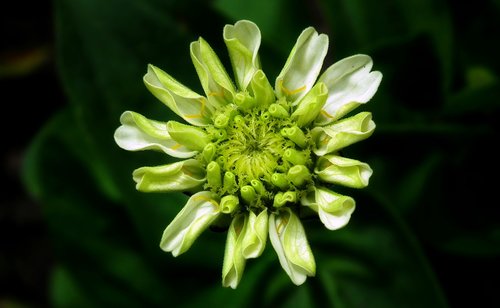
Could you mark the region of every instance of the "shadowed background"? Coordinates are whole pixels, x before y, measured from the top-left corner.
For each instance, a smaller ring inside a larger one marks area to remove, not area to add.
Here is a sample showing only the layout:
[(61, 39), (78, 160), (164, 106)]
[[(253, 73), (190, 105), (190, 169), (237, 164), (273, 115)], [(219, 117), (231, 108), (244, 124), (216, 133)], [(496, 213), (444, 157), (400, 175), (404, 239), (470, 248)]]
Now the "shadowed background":
[[(0, 307), (205, 306), (361, 307), (442, 307), (464, 305), (492, 307), (500, 303), (495, 293), (499, 289), (500, 223), (496, 198), (499, 151), (495, 147), (499, 140), (497, 125), (500, 108), (498, 23), (500, 0), (484, 0), (466, 4), (442, 0), (385, 1), (383, 5), (374, 1), (304, 0), (206, 1), (56, 0), (36, 2), (32, 5), (8, 4), (1, 13), (0, 86), (4, 99), (2, 174), (5, 180), (0, 210)], [(195, 91), (203, 93), (189, 55), (189, 43), (201, 36), (206, 39), (231, 71), (221, 31), (224, 25), (244, 18), (254, 21), (262, 31), (261, 61), (268, 78), (274, 81), (301, 31), (309, 25), (330, 36), (330, 48), (323, 68), (351, 54), (366, 53), (373, 57), (374, 67), (385, 75), (378, 92), (368, 104), (357, 110), (370, 110), (378, 127), (372, 137), (345, 150), (345, 155), (368, 163), (375, 169), (368, 188), (362, 190), (346, 189), (339, 192), (352, 196), (358, 204), (350, 223), (340, 231), (328, 231), (317, 219), (303, 222), (317, 265), (317, 275), (298, 288), (289, 281), (269, 244), (261, 258), (249, 261), (237, 291), (221, 287), (221, 270), (226, 234), (206, 231), (186, 254), (174, 258), (157, 247), (163, 230), (187, 201), (182, 194), (144, 194), (135, 191), (131, 173), (137, 167), (167, 163), (173, 160), (158, 153), (132, 153), (119, 149), (112, 138), (122, 112), (129, 109), (161, 121), (179, 118), (148, 93), (142, 82), (148, 62), (158, 66)]]

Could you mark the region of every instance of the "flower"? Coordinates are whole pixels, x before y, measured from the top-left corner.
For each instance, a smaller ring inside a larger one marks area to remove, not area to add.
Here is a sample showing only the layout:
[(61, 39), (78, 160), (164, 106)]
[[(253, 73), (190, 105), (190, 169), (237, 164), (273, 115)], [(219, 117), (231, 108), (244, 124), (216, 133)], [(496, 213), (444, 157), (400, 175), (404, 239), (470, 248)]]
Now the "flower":
[(349, 112), (370, 100), (381, 82), (382, 74), (372, 70), (372, 61), (369, 56), (358, 54), (339, 61), (320, 73), (328, 47), (328, 37), (309, 27), (301, 33), (273, 87), (261, 67), (258, 53), (261, 37), (259, 28), (251, 21), (243, 20), (224, 27), (223, 38), (227, 46), (235, 78), (233, 82), (210, 45), (201, 38), (190, 45), (190, 54), (205, 94), (201, 95), (191, 90), (157, 67), (150, 64), (144, 77), (144, 84), (151, 93), (186, 122), (170, 121), (165, 123), (149, 119), (133, 111), (125, 111), (120, 118), (121, 125), (115, 132), (115, 141), (121, 148), (132, 151), (145, 150), (156, 150), (182, 160), (168, 165), (138, 168), (132, 173), (137, 189), (146, 192), (184, 191), (191, 194), (187, 203), (165, 230), (160, 243), (160, 248), (177, 256), (187, 251), (201, 233), (211, 225), (229, 221), (222, 273), (222, 285), (236, 288), (241, 279), (247, 259), (259, 257), (264, 251), (268, 235), (281, 265), (294, 284), (300, 285), (310, 276), (315, 276), (316, 264), (299, 213), (307, 208), (317, 212), (320, 220), (330, 231), (346, 226), (355, 207), (355, 200), (332, 191), (337, 184), (353, 188), (362, 188), (368, 185), (372, 170), (366, 163), (341, 156), (339, 150), (369, 137), (375, 128), (371, 113), (363, 112), (348, 116)]

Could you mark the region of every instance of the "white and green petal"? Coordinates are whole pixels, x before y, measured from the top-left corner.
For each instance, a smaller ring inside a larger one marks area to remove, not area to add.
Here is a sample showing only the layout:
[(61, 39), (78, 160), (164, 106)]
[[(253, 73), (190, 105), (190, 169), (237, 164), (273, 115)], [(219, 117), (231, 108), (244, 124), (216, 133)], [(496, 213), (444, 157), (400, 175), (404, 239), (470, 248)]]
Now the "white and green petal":
[(373, 64), (372, 60), (369, 56), (360, 54), (345, 58), (337, 62), (328, 68), (319, 78), (317, 82), (324, 82), (328, 90), (328, 97), (321, 113), (315, 121), (317, 125), (324, 125), (340, 118), (360, 105), (369, 101), (373, 96), (377, 90), (382, 78), (382, 74), (377, 71), (370, 72)]
[(206, 98), (194, 92), (177, 81), (165, 72), (158, 68), (152, 65), (148, 65), (148, 69), (146, 74), (143, 78), (144, 83), (150, 92), (158, 99), (174, 112), (190, 124), (198, 126), (205, 126), (209, 124), (213, 112), (214, 106), (210, 105)]
[(239, 283), (242, 277), (246, 263), (246, 259), (243, 254), (242, 245), (247, 229), (248, 219), (248, 214), (239, 214), (234, 217), (229, 227), (227, 236), (222, 272), (222, 285), (225, 287), (230, 287), (235, 289)]
[(211, 139), (209, 135), (204, 131), (198, 127), (191, 126), (174, 121), (168, 121), (166, 127), (166, 128), (171, 138), (183, 146), (194, 151), (203, 151), (204, 147), (210, 143)]
[(265, 248), (268, 231), (268, 210), (264, 209), (257, 215), (251, 211), (249, 213), (249, 217), (244, 238), (242, 244), (242, 251), (243, 255), (246, 259), (259, 257), (263, 252)]
[(121, 126), (115, 131), (114, 136), (115, 142), (122, 148), (129, 151), (152, 150), (161, 151), (171, 156), (179, 158), (188, 158), (194, 156), (197, 152), (187, 148), (176, 141), (171, 137), (167, 130), (167, 123), (151, 120), (137, 113), (130, 111), (125, 111), (120, 118)]
[(296, 123), (297, 127), (303, 127), (309, 124), (318, 117), (321, 110), (326, 101), (328, 94), (328, 90), (324, 83), (319, 82), (301, 99), (291, 117)]
[(191, 43), (190, 48), (191, 57), (203, 88), (207, 97), (211, 104), (218, 108), (222, 107), (232, 102), (235, 91), (234, 86), (229, 76), (218, 57), (208, 43), (200, 37), (199, 40)]
[(150, 167), (143, 167), (136, 169), (133, 173), (133, 178), (136, 183), (136, 189), (145, 192), (158, 192), (181, 191), (199, 191), (200, 189), (206, 181), (205, 169), (199, 161), (194, 159), (190, 159), (166, 165)]
[(312, 88), (318, 76), (328, 49), (328, 37), (324, 34), (318, 34), (314, 28), (309, 27), (301, 33), (288, 58), (282, 70), (276, 80), (275, 90), (278, 98), (284, 97), (294, 105)]
[(354, 188), (361, 188), (365, 187), (369, 184), (369, 180), (373, 172), (369, 165), (356, 160), (335, 155), (327, 155), (319, 157), (314, 170), (320, 180), (324, 182), (332, 183)]
[(314, 144), (313, 150), (316, 155), (321, 156), (338, 150), (357, 142), (365, 139), (372, 135), (376, 126), (372, 119), (371, 113), (367, 112), (361, 112), (351, 117), (340, 120), (331, 125), (324, 127), (315, 127), (311, 130), (311, 134)]
[(350, 197), (341, 195), (331, 191), (323, 187), (312, 187), (314, 188), (301, 198), (302, 205), (309, 207), (318, 213), (320, 219), (329, 230), (336, 230), (344, 226), (348, 223), (355, 208), (355, 201)]
[(160, 242), (160, 248), (167, 252), (172, 252), (172, 255), (175, 257), (187, 251), (198, 237), (220, 214), (219, 204), (217, 200), (217, 195), (211, 192), (203, 191), (192, 195), (184, 207), (167, 227), (164, 232)]
[(260, 69), (260, 64), (258, 54), (258, 50), (260, 46), (261, 38), (260, 30), (254, 23), (247, 20), (241, 20), (232, 25), (225, 25), (223, 32), (223, 37), (228, 50), (234, 74), (235, 74), (236, 82), (240, 90), (244, 91), (246, 89), (257, 70)]
[(271, 243), (277, 254), (281, 265), (294, 284), (299, 285), (305, 282), (308, 276), (315, 276), (316, 268), (315, 260), (306, 237), (304, 229), (298, 217), (288, 207), (284, 207), (276, 213), (272, 213), (269, 217), (269, 235)]

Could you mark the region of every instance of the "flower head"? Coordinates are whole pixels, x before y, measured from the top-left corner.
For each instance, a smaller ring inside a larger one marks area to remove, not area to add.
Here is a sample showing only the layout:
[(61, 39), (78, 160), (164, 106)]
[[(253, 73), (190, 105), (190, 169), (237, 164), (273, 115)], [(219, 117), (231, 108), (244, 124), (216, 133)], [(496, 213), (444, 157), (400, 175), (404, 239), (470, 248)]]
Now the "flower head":
[(333, 230), (346, 226), (355, 207), (354, 199), (331, 191), (337, 184), (358, 189), (367, 186), (373, 170), (365, 163), (341, 156), (338, 150), (369, 137), (376, 127), (369, 111), (347, 116), (355, 108), (369, 101), (376, 92), (382, 77), (381, 72), (371, 71), (372, 61), (368, 55), (355, 55), (341, 60), (320, 73), (328, 46), (328, 37), (309, 27), (301, 33), (273, 87), (262, 69), (258, 55), (261, 36), (259, 28), (250, 21), (243, 20), (224, 27), (223, 38), (227, 46), (235, 78), (233, 82), (210, 45), (201, 38), (190, 45), (190, 55), (204, 91), (204, 96), (194, 92), (157, 67), (149, 65), (143, 81), (150, 92), (186, 122), (158, 122), (131, 111), (124, 112), (120, 118), (121, 126), (115, 131), (115, 141), (125, 150), (157, 150), (182, 160), (168, 165), (138, 168), (132, 173), (137, 189), (146, 192), (186, 191), (192, 194), (186, 205), (164, 231), (160, 247), (176, 256), (187, 251), (201, 233), (212, 224), (229, 220), (226, 248), (224, 256), (222, 282), (224, 286), (237, 287), (248, 259), (259, 257), (264, 251), (268, 235), (283, 268), (295, 284), (300, 285), (310, 276), (315, 276), (316, 264), (300, 219), (300, 212), (307, 207), (318, 213), (320, 219), (328, 229)]

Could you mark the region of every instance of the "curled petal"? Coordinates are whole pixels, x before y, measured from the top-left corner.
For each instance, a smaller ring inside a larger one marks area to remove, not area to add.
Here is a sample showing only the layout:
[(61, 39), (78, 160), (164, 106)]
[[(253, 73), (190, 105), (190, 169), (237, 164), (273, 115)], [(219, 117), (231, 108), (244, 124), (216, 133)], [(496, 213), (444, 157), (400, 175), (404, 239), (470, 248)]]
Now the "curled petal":
[(302, 98), (298, 104), (297, 109), (292, 113), (291, 117), (299, 127), (303, 127), (311, 123), (319, 114), (326, 100), (328, 95), (328, 91), (326, 87), (323, 83), (317, 83), (306, 95), (304, 98)]
[(250, 84), (253, 95), (256, 100), (260, 106), (267, 106), (271, 104), (275, 101), (275, 96), (274, 91), (266, 76), (263, 71), (259, 69), (255, 73), (252, 78)]
[(227, 239), (225, 249), (222, 273), (222, 283), (224, 287), (230, 287), (235, 289), (239, 283), (242, 277), (246, 263), (246, 260), (242, 252), (242, 244), (247, 228), (248, 220), (248, 216), (244, 214), (240, 214), (234, 217), (228, 230)]
[(320, 219), (329, 230), (335, 230), (344, 226), (348, 223), (355, 208), (355, 201), (350, 197), (341, 195), (333, 192), (325, 188), (319, 187), (315, 187), (301, 198), (302, 205), (307, 206), (319, 213), (318, 214)]
[(191, 57), (203, 88), (209, 100), (210, 104), (219, 107), (225, 106), (227, 104), (232, 102), (235, 91), (234, 86), (220, 60), (213, 50), (206, 41), (199, 37), (199, 40), (191, 43), (190, 48)]
[(343, 119), (327, 127), (316, 127), (311, 130), (311, 135), (315, 145), (313, 150), (316, 155), (321, 156), (330, 153), (367, 138), (372, 135), (376, 125), (372, 120), (371, 112), (361, 112), (351, 117)]
[(298, 217), (288, 207), (284, 207), (277, 213), (272, 213), (269, 218), (269, 234), (271, 243), (277, 254), (282, 267), (291, 279), (294, 284), (299, 285), (306, 281), (307, 276), (314, 276), (316, 269), (315, 260), (306, 237), (304, 229)]
[(185, 206), (177, 215), (172, 222), (168, 225), (163, 234), (160, 244), (160, 248), (167, 252), (172, 252), (173, 256), (175, 257), (187, 251), (202, 232), (217, 218), (220, 213), (216, 194), (207, 191), (203, 191), (192, 195)]
[(242, 251), (243, 255), (246, 259), (259, 257), (261, 255), (265, 248), (268, 231), (268, 213), (266, 208), (257, 215), (251, 211), (249, 213), (249, 218), (244, 238), (242, 244)]
[(324, 82), (328, 89), (328, 97), (321, 113), (316, 120), (316, 124), (324, 125), (340, 118), (360, 105), (369, 101), (373, 96), (377, 90), (382, 78), (382, 74), (377, 71), (370, 72), (372, 65), (372, 60), (369, 56), (360, 54), (345, 58), (330, 66), (320, 77), (318, 82)]
[(161, 151), (171, 156), (179, 158), (188, 158), (194, 156), (196, 152), (180, 144), (176, 141), (172, 139), (166, 128), (166, 123), (161, 122), (148, 119), (137, 113), (130, 111), (125, 111), (120, 118), (121, 126), (115, 131), (114, 136), (115, 142), (122, 148), (129, 151), (150, 150), (156, 150)]
[(143, 167), (136, 169), (133, 173), (133, 178), (136, 183), (136, 189), (145, 192), (191, 191), (198, 191), (206, 181), (205, 171), (202, 165), (198, 160), (192, 159), (186, 160), (166, 165), (153, 167)]
[(276, 80), (275, 90), (278, 98), (285, 97), (289, 101), (295, 104), (313, 87), (321, 68), (328, 49), (328, 37), (324, 34), (318, 35), (314, 28), (310, 27), (302, 32), (291, 52), (282, 70)]
[(211, 123), (211, 119), (213, 110), (213, 106), (207, 105), (207, 99), (204, 97), (194, 92), (177, 81), (165, 72), (158, 68), (152, 65), (148, 65), (148, 70), (143, 79), (144, 83), (150, 92), (174, 112), (190, 124), (198, 126), (205, 126)]
[(319, 158), (316, 165), (315, 172), (322, 181), (330, 183), (340, 184), (344, 186), (355, 188), (361, 188), (366, 187), (373, 172), (369, 165), (356, 160), (334, 155), (326, 155)]
[(260, 46), (261, 38), (260, 30), (253, 22), (246, 20), (241, 20), (232, 25), (225, 25), (223, 32), (223, 37), (227, 47), (237, 83), (240, 90), (246, 90), (247, 87), (255, 73), (260, 67), (260, 62), (258, 56), (258, 50)]
[(201, 128), (188, 125), (184, 124), (174, 121), (169, 121), (166, 126), (167, 130), (171, 137), (173, 139), (182, 145), (189, 149), (202, 152), (206, 146), (211, 142), (209, 135), (204, 132)]

